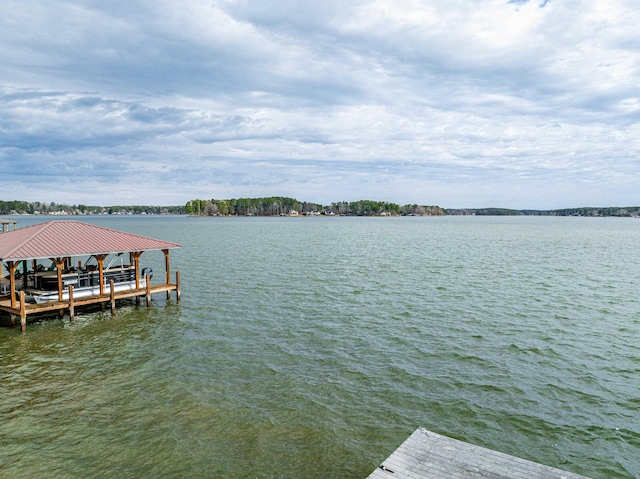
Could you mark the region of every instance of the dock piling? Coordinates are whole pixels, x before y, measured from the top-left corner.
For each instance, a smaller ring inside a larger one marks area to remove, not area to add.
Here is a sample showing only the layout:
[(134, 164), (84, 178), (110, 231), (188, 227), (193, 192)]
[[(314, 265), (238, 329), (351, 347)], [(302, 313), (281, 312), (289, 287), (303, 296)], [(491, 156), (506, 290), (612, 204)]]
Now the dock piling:
[(151, 279), (149, 275), (146, 275), (145, 278), (146, 298), (146, 302), (148, 307), (152, 306), (151, 305), (151, 287), (150, 283)]
[(116, 311), (115, 289), (114, 279), (110, 280), (110, 294), (111, 312), (112, 316), (115, 315)]
[(70, 321), (74, 321), (75, 311), (75, 306), (73, 294), (73, 286), (71, 285), (70, 284), (68, 288), (69, 292), (69, 309)]
[(20, 305), (19, 304), (20, 311), (21, 325), (21, 329), (24, 333), (26, 330), (26, 306), (25, 295), (24, 291), (21, 290), (19, 299)]

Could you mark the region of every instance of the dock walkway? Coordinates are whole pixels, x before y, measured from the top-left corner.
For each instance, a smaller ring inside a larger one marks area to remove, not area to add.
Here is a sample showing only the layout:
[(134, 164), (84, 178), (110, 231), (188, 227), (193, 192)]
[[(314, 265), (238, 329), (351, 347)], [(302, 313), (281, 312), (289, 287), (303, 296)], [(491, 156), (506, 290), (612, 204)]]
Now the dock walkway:
[(419, 428), (371, 474), (368, 479), (511, 479), (587, 479), (589, 478), (519, 458), (440, 435), (423, 428)]
[(97, 304), (104, 305), (111, 302), (111, 312), (115, 315), (115, 301), (134, 297), (138, 303), (141, 296), (146, 298), (147, 306), (151, 305), (151, 295), (155, 293), (166, 292), (168, 299), (171, 291), (175, 291), (177, 300), (180, 301), (180, 273), (176, 272), (176, 284), (165, 283), (167, 284), (151, 285), (147, 277), (147, 287), (116, 292), (112, 281), (110, 287), (110, 293), (100, 294), (82, 298), (74, 298), (72, 289), (70, 290), (69, 299), (62, 301), (54, 301), (43, 303), (27, 303), (24, 298), (25, 293), (21, 292), (20, 300), (12, 306), (11, 296), (0, 296), (0, 310), (10, 314), (12, 323), (14, 323), (16, 318), (20, 318), (22, 330), (26, 329), (27, 315), (38, 314), (55, 311), (62, 313), (67, 309), (73, 321), (75, 314), (75, 308)]

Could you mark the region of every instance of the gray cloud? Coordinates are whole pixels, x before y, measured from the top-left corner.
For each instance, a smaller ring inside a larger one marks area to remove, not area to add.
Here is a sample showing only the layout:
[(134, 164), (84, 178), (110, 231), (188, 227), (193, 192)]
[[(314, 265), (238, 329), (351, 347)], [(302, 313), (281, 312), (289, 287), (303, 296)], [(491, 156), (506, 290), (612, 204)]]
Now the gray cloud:
[(579, 1), (417, 0), (401, 4), (387, 0), (312, 3), (292, 0), (275, 6), (253, 1), (120, 2), (6, 1), (1, 14), (0, 151), (3, 175), (25, 199), (92, 204), (123, 203), (181, 204), (193, 198), (283, 195), (321, 202), (366, 198), (457, 207), (488, 206), (547, 208), (596, 204), (640, 204), (640, 192), (633, 182), (640, 172), (639, 119), (640, 7), (630, 0), (592, 4)]

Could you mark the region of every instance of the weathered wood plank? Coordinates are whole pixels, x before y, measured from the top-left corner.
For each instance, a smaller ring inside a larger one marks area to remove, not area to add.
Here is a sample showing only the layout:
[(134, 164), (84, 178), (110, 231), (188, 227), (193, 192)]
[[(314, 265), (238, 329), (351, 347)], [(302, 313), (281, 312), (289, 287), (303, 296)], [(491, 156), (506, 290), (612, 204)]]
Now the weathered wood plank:
[(419, 428), (368, 477), (368, 479), (587, 479), (586, 477), (474, 445)]
[(21, 315), (24, 308), (24, 314), (28, 315), (68, 309), (73, 306), (74, 310), (80, 307), (96, 304), (105, 303), (113, 300), (117, 300), (135, 297), (146, 296), (150, 297), (152, 294), (177, 290), (177, 285), (173, 284), (159, 284), (143, 288), (114, 292), (113, 299), (110, 293), (94, 295), (89, 297), (79, 298), (74, 297), (70, 300), (62, 301), (53, 301), (39, 304), (35, 303), (21, 303), (17, 301), (15, 307), (11, 307), (11, 298), (7, 296), (0, 297), (0, 311), (4, 311), (16, 315)]

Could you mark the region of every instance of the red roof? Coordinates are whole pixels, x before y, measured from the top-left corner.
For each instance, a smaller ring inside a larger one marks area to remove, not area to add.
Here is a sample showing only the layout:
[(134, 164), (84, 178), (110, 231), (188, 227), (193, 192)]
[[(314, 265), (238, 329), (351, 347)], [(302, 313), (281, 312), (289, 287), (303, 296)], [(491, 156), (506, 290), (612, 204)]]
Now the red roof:
[(179, 244), (159, 240), (72, 220), (57, 220), (14, 230), (4, 233), (0, 233), (0, 261), (18, 261), (32, 259), (51, 258), (100, 254), (133, 252), (179, 248)]

